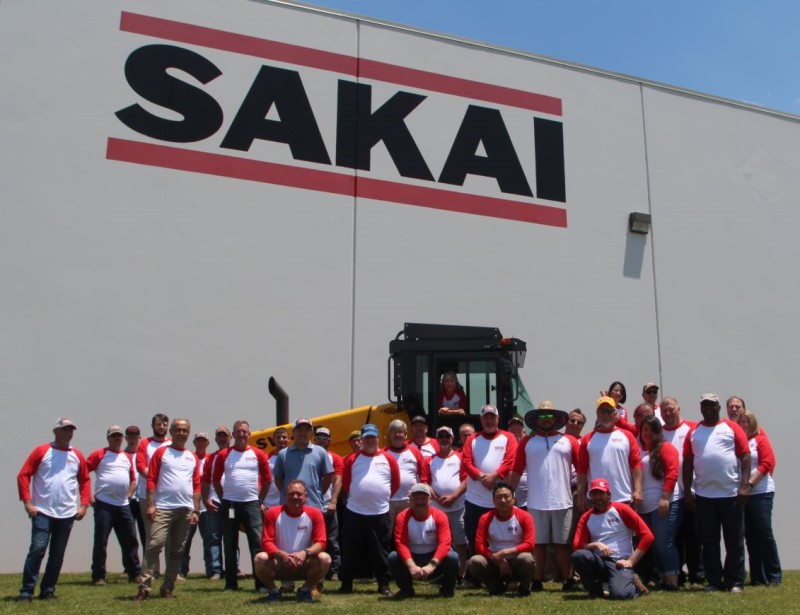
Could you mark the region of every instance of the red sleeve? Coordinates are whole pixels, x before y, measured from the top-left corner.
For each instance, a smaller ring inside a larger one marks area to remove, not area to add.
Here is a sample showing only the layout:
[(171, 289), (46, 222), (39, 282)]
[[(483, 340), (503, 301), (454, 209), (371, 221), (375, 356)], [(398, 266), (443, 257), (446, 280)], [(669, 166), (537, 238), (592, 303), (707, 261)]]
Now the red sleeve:
[(391, 477), (390, 490), (390, 495), (394, 496), (400, 486), (400, 473), (399, 466), (395, 458), (390, 454), (382, 450), (379, 454), (383, 454), (388, 461), (390, 466)]
[(589, 517), (592, 513), (592, 508), (582, 514), (578, 522), (573, 542), (573, 552), (581, 549), (591, 542), (591, 538), (587, 526)]
[(686, 435), (683, 446), (683, 455), (684, 459), (693, 457), (693, 451), (691, 439), (694, 432), (698, 424), (693, 424), (690, 428)]
[(259, 470), (259, 481), (258, 486), (259, 492), (265, 483), (272, 483), (272, 476), (269, 464), (268, 456), (260, 449), (254, 448), (258, 460)]
[(202, 483), (211, 484), (212, 480), (212, 470), (217, 452), (208, 455), (205, 465), (204, 464), (201, 480)]
[(639, 542), (636, 548), (646, 552), (650, 547), (654, 539), (652, 532), (641, 517), (631, 508), (625, 504), (618, 502), (612, 502), (611, 505), (617, 510), (625, 525), (639, 536)]
[(162, 447), (156, 450), (156, 451), (151, 459), (148, 470), (147, 485), (147, 490), (155, 490), (160, 472), (161, 462), (164, 452), (169, 447)]
[(629, 442), (629, 448), (630, 450), (628, 460), (630, 468), (632, 469), (641, 467), (641, 460), (639, 444), (634, 436), (630, 431), (620, 430), (625, 434)]
[(420, 479), (421, 469), (424, 464), (424, 458), (421, 453), (419, 448), (415, 446), (411, 446), (413, 447), (409, 447), (417, 462), (417, 477), (419, 481)]
[(150, 438), (143, 438), (139, 443), (136, 453), (136, 468), (138, 473), (143, 474), (148, 467), (147, 454), (147, 449)]
[(74, 448), (73, 451), (79, 460), (79, 467), (77, 476), (81, 505), (86, 506), (90, 505), (91, 495), (91, 483), (86, 460), (81, 452)]
[(28, 501), (31, 499), (30, 490), (30, 483), (32, 476), (36, 473), (41, 462), (45, 454), (52, 446), (48, 443), (36, 447), (29, 455), (19, 472), (17, 478), (19, 497), (21, 501)]
[(432, 514), (433, 514), (436, 525), (438, 546), (433, 557), (441, 562), (447, 555), (451, 548), (452, 541), (448, 517), (441, 510), (430, 508)]
[(342, 457), (334, 452), (330, 454), (331, 457), (335, 475), (342, 476), (344, 463)]
[(462, 449), (462, 467), (468, 476), (473, 480), (477, 480), (481, 472), (474, 464), (472, 446), (474, 439), (481, 435), (478, 433), (473, 433), (466, 440)]
[(673, 491), (678, 479), (680, 470), (679, 465), (679, 456), (676, 448), (671, 443), (664, 441), (661, 446), (661, 456), (664, 474), (663, 491)]
[(312, 531), (312, 539), (314, 543), (319, 543), (324, 551), (327, 545), (327, 533), (325, 524), (325, 520), (320, 510), (309, 506), (305, 506), (304, 509), (311, 519), (313, 528)]
[(527, 511), (514, 507), (514, 513), (520, 523), (523, 533), (523, 541), (516, 547), (518, 552), (532, 552), (535, 545), (535, 525), (532, 517)]
[(263, 551), (271, 557), (279, 550), (275, 542), (275, 525), (277, 517), (282, 511), (282, 506), (277, 505), (268, 509), (264, 514), (263, 518), (261, 546)]
[(410, 521), (411, 509), (405, 509), (398, 514), (393, 530), (397, 554), (402, 562), (412, 558), (408, 545), (408, 526)]
[(576, 467), (576, 472), (579, 474), (588, 474), (589, 466), (588, 446), (591, 439), (595, 432), (591, 431), (581, 439), (578, 458), (578, 463)]
[(574, 467), (577, 468), (580, 448), (580, 443), (576, 437), (565, 433), (565, 437), (568, 438), (571, 446), (572, 454), (572, 462)]
[(776, 461), (773, 449), (769, 440), (763, 430), (759, 429), (759, 433), (755, 437), (758, 455), (759, 464), (757, 469), (762, 475), (772, 474), (775, 467)]
[(456, 454), (461, 462), (460, 466), (460, 470), (459, 477), (462, 482), (466, 480), (467, 476), (466, 470), (465, 467), (463, 460), (463, 456), (461, 452), (457, 450)]
[(506, 445), (506, 449), (503, 461), (499, 468), (497, 469), (497, 473), (500, 478), (505, 479), (512, 470), (518, 445), (515, 437), (509, 432), (500, 430), (500, 433), (505, 436), (507, 440)]
[(635, 424), (629, 423), (625, 417), (620, 416), (620, 420), (616, 423), (616, 427), (620, 429), (628, 432), (632, 434), (636, 438), (639, 434), (639, 430)]
[(488, 558), (491, 554), (489, 547), (489, 533), (488, 529), (492, 519), (496, 516), (496, 511), (489, 511), (480, 517), (476, 533), (475, 544), (475, 549), (476, 553)]
[(218, 452), (213, 466), (212, 477), (212, 483), (220, 483), (224, 473), (225, 460), (232, 449), (230, 447)]
[(344, 466), (342, 476), (342, 491), (347, 494), (349, 494), (352, 477), (352, 467), (356, 459), (360, 453), (353, 453), (344, 460)]
[(426, 459), (424, 459), (420, 466), (419, 479), (420, 482), (430, 485), (432, 481), (431, 470), (431, 461), (434, 457), (429, 457)]
[(533, 436), (531, 435), (527, 435), (522, 439), (517, 448), (513, 465), (512, 470), (518, 474), (522, 474), (525, 469), (526, 463), (526, 446), (528, 442)]
[(86, 459), (88, 473), (95, 471), (104, 456), (107, 449), (104, 448), (93, 451)]
[(741, 458), (742, 456), (750, 454), (749, 442), (747, 436), (741, 426), (734, 422), (727, 419), (722, 419), (733, 429), (734, 437), (735, 450), (737, 457)]
[(130, 466), (130, 479), (133, 483), (136, 479), (135, 462), (130, 453), (126, 451), (123, 451), (128, 459)]
[(196, 454), (193, 453), (195, 458), (195, 469), (193, 475), (193, 493), (199, 493), (200, 491), (201, 472), (200, 471), (200, 461)]

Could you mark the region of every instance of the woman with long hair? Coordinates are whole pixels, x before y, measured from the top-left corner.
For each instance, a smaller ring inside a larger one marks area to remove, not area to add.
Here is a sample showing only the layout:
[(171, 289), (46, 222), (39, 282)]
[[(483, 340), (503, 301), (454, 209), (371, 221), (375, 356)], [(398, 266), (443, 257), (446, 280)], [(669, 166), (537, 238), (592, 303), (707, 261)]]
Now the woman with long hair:
[(780, 585), (782, 581), (782, 571), (777, 546), (772, 527), (772, 513), (775, 485), (772, 475), (775, 465), (775, 457), (771, 444), (764, 431), (760, 428), (755, 414), (749, 410), (743, 410), (739, 417), (739, 423), (749, 439), (751, 457), (750, 496), (745, 507), (745, 534), (749, 559), (751, 585)]

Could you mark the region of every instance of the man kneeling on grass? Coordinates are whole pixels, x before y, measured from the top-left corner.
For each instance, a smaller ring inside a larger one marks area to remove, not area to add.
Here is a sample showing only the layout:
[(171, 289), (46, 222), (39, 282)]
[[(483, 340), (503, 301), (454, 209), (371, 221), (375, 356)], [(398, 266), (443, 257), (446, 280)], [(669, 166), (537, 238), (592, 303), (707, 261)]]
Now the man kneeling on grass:
[(268, 589), (267, 602), (275, 602), (282, 598), (274, 580), (303, 580), (304, 584), (297, 592), (297, 600), (303, 602), (313, 602), (312, 589), (324, 580), (331, 563), (331, 558), (326, 552), (326, 533), (324, 517), (319, 509), (306, 506), (307, 492), (303, 481), (295, 480), (289, 482), (286, 489), (286, 503), (281, 506), (274, 506), (265, 513), (262, 532), (262, 551), (254, 557), (254, 572)]
[[(648, 592), (632, 569), (652, 544), (654, 536), (640, 516), (631, 508), (624, 503), (611, 501), (611, 493), (608, 481), (602, 477), (592, 480), (589, 492), (592, 508), (583, 514), (578, 523), (573, 545), (572, 563), (590, 597), (604, 597), (602, 584), (607, 581), (609, 597), (613, 599), (629, 599)], [(638, 546), (634, 550), (632, 542), (634, 533), (639, 536)]]

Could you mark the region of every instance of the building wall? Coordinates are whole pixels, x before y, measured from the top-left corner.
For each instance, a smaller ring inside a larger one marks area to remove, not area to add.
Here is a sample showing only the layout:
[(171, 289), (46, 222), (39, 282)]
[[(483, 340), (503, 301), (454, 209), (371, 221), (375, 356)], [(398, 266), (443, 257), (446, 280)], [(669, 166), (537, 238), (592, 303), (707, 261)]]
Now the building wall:
[[(800, 188), (794, 151), (800, 132), (797, 120), (671, 89), (500, 50), (301, 8), (253, 2), (220, 5), (209, 0), (47, 2), (0, 3), (0, 71), (6, 76), (0, 106), (0, 175), (4, 190), (0, 236), (2, 415), (13, 420), (0, 437), (4, 473), (0, 485), (15, 494), (14, 475), (32, 446), (47, 440), (56, 417), (70, 415), (79, 425), (74, 444), (86, 453), (103, 446), (106, 425), (137, 423), (145, 432), (153, 412), (188, 417), (197, 431), (244, 417), (260, 428), (274, 423), (266, 382), (273, 375), (290, 394), (293, 419), (386, 400), (387, 345), (406, 321), (490, 325), (529, 342), (524, 379), (535, 400), (552, 399), (558, 407), (591, 410), (599, 390), (618, 378), (629, 386), (629, 408), (636, 405), (641, 383), (653, 379), (682, 403), (685, 418), (698, 419), (697, 399), (703, 391), (743, 395), (768, 429), (780, 461), (775, 518), (786, 567), (798, 565), (788, 516), (796, 500), (781, 472), (797, 420), (780, 412), (779, 386), (790, 380), (797, 334), (791, 319), (798, 302), (790, 267), (799, 252), (791, 237), (798, 215), (791, 205)], [(431, 189), (432, 183), (401, 177), (386, 147), (373, 147), (369, 172), (296, 160), (285, 144), (257, 139), (247, 153), (220, 146), (262, 65), (298, 71), (327, 151), (336, 159), (338, 81), (371, 84), (373, 110), (401, 90), (426, 96), (405, 122), (433, 175), (438, 178), (469, 104), (500, 110), (527, 178), (534, 178), (533, 117), (560, 121), (564, 132), (566, 203), (502, 194), (495, 179), (470, 174), (462, 187), (434, 185), (451, 190), (430, 208), (362, 196), (368, 179)], [(354, 188), (341, 194), (226, 176), (180, 170), (110, 159), (109, 138), (165, 146), (126, 127), (114, 113), (134, 103), (169, 120), (180, 117), (137, 96), (125, 80), (124, 63), (135, 48), (164, 43), (192, 51), (213, 62), (223, 74), (205, 86), (174, 69), (172, 74), (213, 96), (225, 113), (220, 131), (200, 142), (175, 146), (195, 152), (285, 165), (290, 169), (335, 172)], [(120, 29), (123, 11), (340, 54), (342, 71), (298, 65), (299, 51), (279, 61)], [(356, 58), (554, 97), (563, 104), (560, 117), (439, 91), (364, 76)], [(566, 209), (566, 227), (443, 210), (463, 194)], [(13, 496), (0, 513), (9, 531), (0, 571), (19, 571), (27, 546), (28, 522)], [(88, 570), (91, 550), (91, 518), (76, 525), (64, 569)], [(632, 210), (653, 213), (653, 231), (645, 237), (627, 233), (627, 217)], [(108, 564), (119, 566), (114, 546)]]

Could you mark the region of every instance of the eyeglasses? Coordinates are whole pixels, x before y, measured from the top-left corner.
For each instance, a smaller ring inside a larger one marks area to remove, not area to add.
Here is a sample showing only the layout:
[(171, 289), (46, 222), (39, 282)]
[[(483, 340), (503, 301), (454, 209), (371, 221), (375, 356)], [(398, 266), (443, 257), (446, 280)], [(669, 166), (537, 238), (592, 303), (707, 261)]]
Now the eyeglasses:
[(317, 439), (331, 439), (331, 436), (324, 434), (319, 434), (314, 437)]

